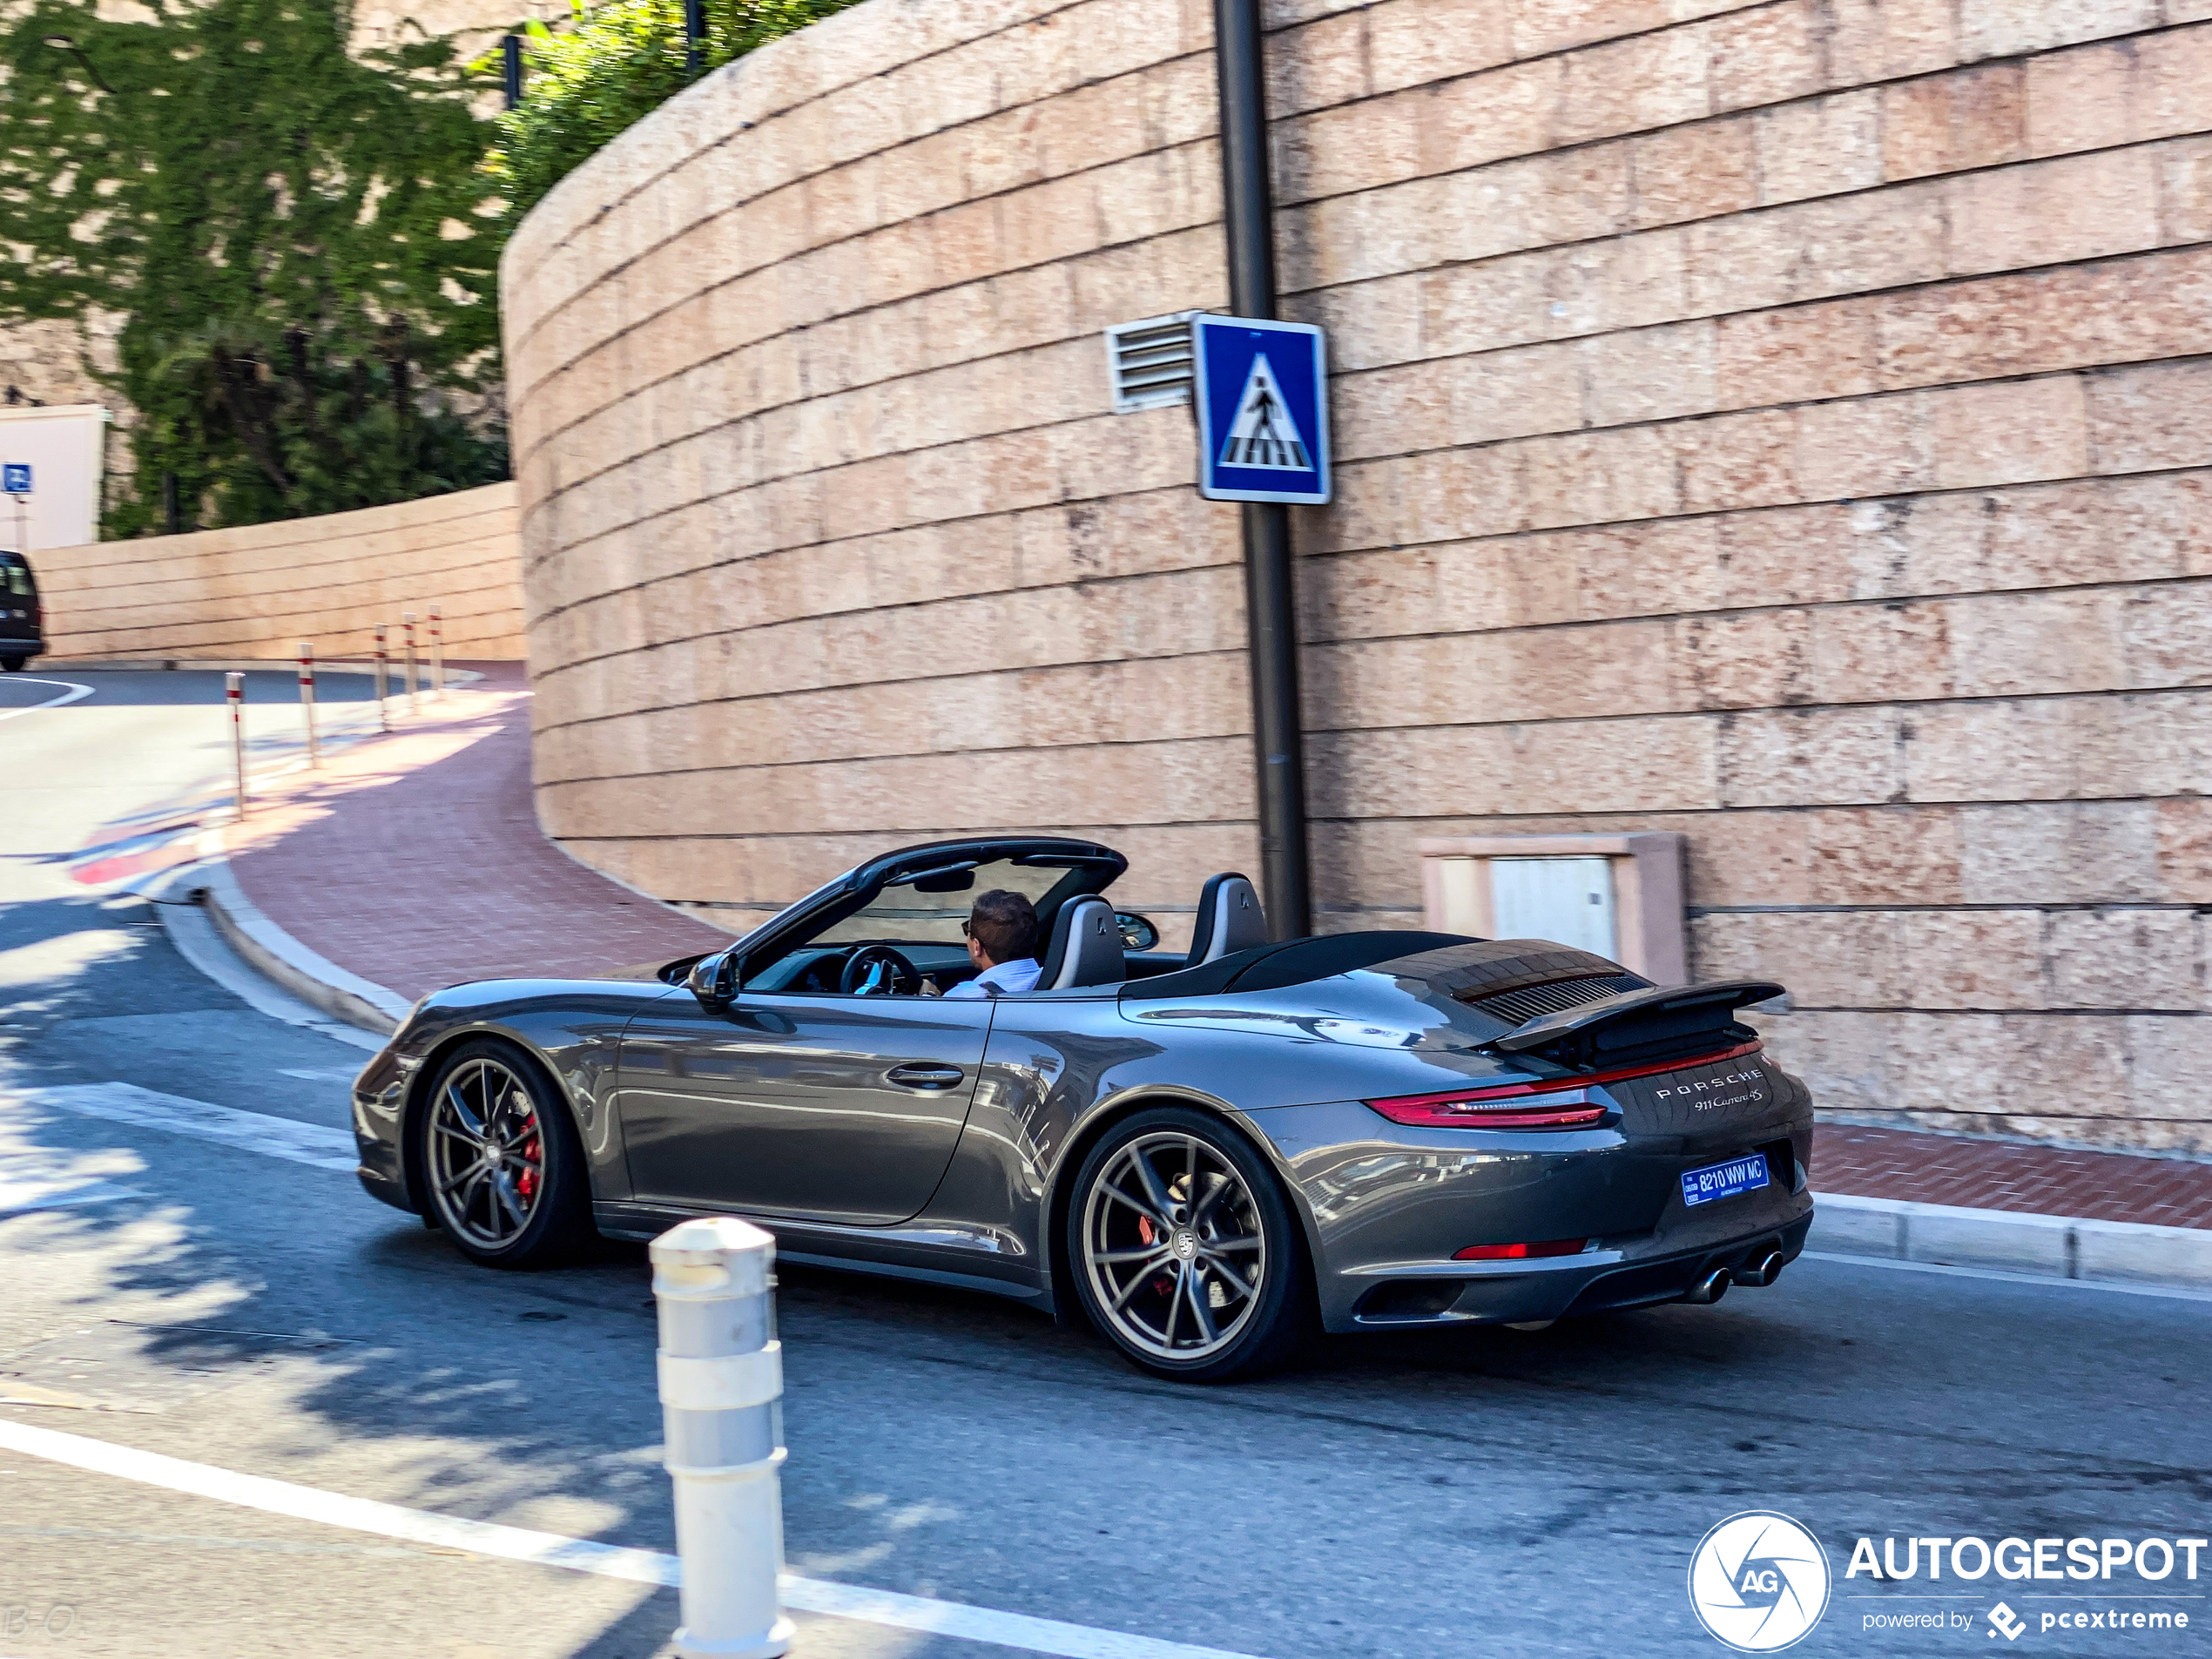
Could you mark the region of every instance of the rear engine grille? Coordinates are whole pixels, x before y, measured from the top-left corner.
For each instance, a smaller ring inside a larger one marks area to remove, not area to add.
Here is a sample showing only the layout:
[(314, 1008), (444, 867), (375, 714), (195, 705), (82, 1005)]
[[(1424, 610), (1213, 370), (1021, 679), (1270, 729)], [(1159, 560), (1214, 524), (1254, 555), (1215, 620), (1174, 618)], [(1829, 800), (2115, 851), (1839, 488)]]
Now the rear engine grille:
[(1622, 974), (1598, 977), (1581, 977), (1555, 981), (1487, 996), (1460, 999), (1474, 1009), (1516, 1027), (1541, 1016), (1631, 991), (1645, 988), (1649, 982), (1635, 974)]

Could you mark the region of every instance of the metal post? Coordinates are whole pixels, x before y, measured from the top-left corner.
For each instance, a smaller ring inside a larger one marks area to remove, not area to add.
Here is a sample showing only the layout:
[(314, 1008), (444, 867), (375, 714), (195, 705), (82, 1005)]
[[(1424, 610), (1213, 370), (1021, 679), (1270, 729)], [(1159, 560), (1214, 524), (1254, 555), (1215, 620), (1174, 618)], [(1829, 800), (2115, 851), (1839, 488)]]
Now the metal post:
[(242, 819), (248, 813), (245, 728), (243, 722), (243, 672), (230, 671), (226, 674), (226, 699), (229, 711), (233, 747), (237, 814)]
[(320, 756), (316, 715), (315, 681), (312, 641), (302, 640), (299, 644), (298, 670), (300, 691), (305, 725), (308, 765), (311, 769), (320, 768)]
[(523, 71), (521, 36), (509, 32), (502, 39), (502, 86), (504, 108), (513, 110), (523, 99)]
[(705, 22), (703, 0), (685, 0), (684, 13), (686, 51), (685, 61), (685, 76), (687, 82), (697, 80), (704, 67), (704, 48), (706, 31)]
[[(1288, 509), (1279, 502), (1246, 502), (1242, 509), (1264, 907), (1275, 938), (1297, 938), (1311, 932), (1312, 906), (1292, 559)], [(1272, 320), (1278, 314), (1259, 0), (1214, 0), (1231, 307), (1232, 314)]]
[(413, 717), (418, 711), (417, 698), (418, 680), (415, 624), (415, 613), (407, 612), (402, 614), (406, 691), (408, 714)]
[(388, 624), (379, 624), (374, 631), (374, 685), (380, 730), (389, 731), (389, 719), (386, 695), (388, 658)]
[(664, 1410), (664, 1464), (673, 1480), (676, 1532), (682, 1568), (682, 1623), (674, 1638), (678, 1654), (772, 1659), (788, 1651), (793, 1628), (781, 1614), (778, 1580), (783, 1560), (779, 1472), (786, 1453), (780, 1443), (780, 1344), (775, 1339), (772, 1296), (774, 1241), (765, 1231), (732, 1217), (688, 1220), (655, 1239), (650, 1248), (658, 1311), (658, 1390)]
[(431, 662), (431, 695), (441, 699), (444, 687), (442, 649), (442, 606), (434, 604), (429, 608), (428, 615)]

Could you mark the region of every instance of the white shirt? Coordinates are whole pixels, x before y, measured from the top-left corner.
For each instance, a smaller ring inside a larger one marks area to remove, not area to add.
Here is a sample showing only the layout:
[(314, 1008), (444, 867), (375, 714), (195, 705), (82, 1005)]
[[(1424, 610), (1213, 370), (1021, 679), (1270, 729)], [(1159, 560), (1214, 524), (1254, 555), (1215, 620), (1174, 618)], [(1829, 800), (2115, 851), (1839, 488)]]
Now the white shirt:
[(1031, 957), (995, 964), (968, 981), (959, 983), (943, 994), (948, 999), (981, 998), (995, 991), (1002, 995), (1034, 990), (1041, 975), (1041, 962)]

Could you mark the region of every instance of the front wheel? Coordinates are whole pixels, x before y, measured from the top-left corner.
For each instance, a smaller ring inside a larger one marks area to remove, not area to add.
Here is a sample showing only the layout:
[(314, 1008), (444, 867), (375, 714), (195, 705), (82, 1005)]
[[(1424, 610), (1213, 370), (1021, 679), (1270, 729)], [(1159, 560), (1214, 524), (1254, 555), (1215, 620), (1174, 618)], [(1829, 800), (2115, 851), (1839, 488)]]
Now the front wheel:
[(1217, 1118), (1187, 1107), (1163, 1107), (1139, 1113), (1110, 1130), (1083, 1162), (1068, 1213), (1069, 1255), (1081, 1298), (1093, 1322), (1138, 1366), (1162, 1378), (1217, 1382), (1276, 1368), (1295, 1356), (1314, 1324), (1312, 1279), (1301, 1232), (1273, 1172), (1245, 1138)]
[(11, 673), (23, 671), (28, 661), (28, 658), (21, 655), (0, 656), (0, 669)]
[(540, 1064), (516, 1047), (496, 1039), (467, 1042), (446, 1058), (435, 1078), (420, 1123), (419, 1150), (429, 1219), (464, 1253), (482, 1264), (512, 1268), (542, 1266), (573, 1255), (591, 1236), (589, 1186), (581, 1141), (563, 1098)]

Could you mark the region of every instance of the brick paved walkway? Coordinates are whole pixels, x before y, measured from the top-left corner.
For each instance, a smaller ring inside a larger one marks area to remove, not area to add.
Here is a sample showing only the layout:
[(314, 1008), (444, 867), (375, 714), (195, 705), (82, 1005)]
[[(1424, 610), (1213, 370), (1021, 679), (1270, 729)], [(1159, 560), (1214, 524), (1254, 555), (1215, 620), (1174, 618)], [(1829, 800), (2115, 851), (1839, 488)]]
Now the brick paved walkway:
[(488, 676), (398, 725), (395, 736), (343, 750), (322, 772), (294, 777), (261, 802), (245, 825), (227, 832), (233, 870), (244, 889), (277, 925), (341, 967), (409, 998), (469, 978), (589, 974), (716, 948), (730, 936), (638, 895), (574, 862), (539, 833), (529, 787), (529, 700), (519, 664), (466, 664)]
[[(293, 779), (261, 803), (246, 826), (229, 832), (234, 868), (245, 889), (281, 927), (342, 967), (409, 997), (470, 977), (590, 973), (713, 948), (728, 936), (641, 897), (573, 862), (540, 834), (529, 789), (528, 697), (519, 664), (475, 664), (488, 678), (454, 692), (388, 737), (346, 750), (320, 772)], [(1823, 1124), (1817, 1132), (1812, 1176), (1815, 1190), (1980, 1208), (2212, 1228), (2212, 1164), (1998, 1143), (1881, 1128)]]
[(2198, 1228), (2212, 1227), (2212, 1164), (2117, 1153), (2076, 1151), (1879, 1128), (1824, 1124), (1817, 1130), (1812, 1174), (1814, 1190), (1925, 1203)]

